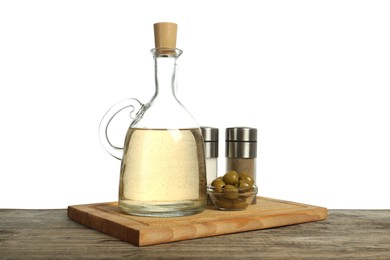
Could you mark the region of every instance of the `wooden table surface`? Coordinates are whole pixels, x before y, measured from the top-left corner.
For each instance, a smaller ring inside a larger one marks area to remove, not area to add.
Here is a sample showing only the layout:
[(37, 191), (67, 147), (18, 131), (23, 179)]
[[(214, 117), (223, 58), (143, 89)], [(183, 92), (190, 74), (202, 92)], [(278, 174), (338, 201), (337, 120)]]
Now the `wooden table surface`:
[(32, 259), (36, 258), (47, 259), (112, 259), (117, 258), (140, 259), (174, 259), (183, 258), (192, 259), (196, 258), (213, 259), (237, 258), (250, 259), (297, 259), (308, 258), (313, 259), (333, 258), (348, 259), (352, 258), (365, 259), (390, 259), (390, 210), (329, 210), (329, 215), (327, 219), (322, 221), (248, 232), (182, 241), (145, 247), (138, 247), (91, 229), (85, 227), (67, 218), (66, 209), (50, 210), (36, 210), (0, 209), (0, 259)]

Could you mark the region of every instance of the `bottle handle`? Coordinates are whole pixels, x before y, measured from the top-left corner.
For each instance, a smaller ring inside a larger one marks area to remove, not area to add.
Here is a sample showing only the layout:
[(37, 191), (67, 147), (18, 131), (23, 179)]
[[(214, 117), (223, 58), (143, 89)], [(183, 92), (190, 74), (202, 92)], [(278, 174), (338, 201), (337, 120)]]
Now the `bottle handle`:
[(129, 98), (121, 101), (112, 106), (105, 114), (102, 119), (99, 125), (99, 138), (102, 145), (105, 150), (111, 155), (117, 159), (121, 160), (123, 155), (123, 147), (118, 147), (112, 144), (109, 139), (108, 134), (108, 127), (114, 117), (120, 112), (126, 108), (131, 108), (130, 116), (133, 120), (132, 123), (143, 110), (144, 106), (139, 100), (133, 98)]

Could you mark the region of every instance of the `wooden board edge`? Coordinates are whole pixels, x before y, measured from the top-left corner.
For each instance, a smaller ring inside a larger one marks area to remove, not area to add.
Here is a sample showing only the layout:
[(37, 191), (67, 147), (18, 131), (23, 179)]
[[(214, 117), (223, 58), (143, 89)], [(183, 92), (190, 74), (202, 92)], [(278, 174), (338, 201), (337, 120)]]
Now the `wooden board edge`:
[[(223, 221), (223, 225), (230, 228), (220, 229), (221, 221), (219, 220), (212, 221), (205, 223), (194, 223), (191, 229), (199, 231), (190, 237), (187, 235), (181, 235), (181, 225), (169, 229), (161, 228), (157, 228), (153, 230), (149, 229), (146, 233), (140, 230), (139, 245), (140, 247), (173, 242), (209, 237), (251, 231), (299, 224), (324, 220), (328, 217), (328, 210), (322, 207), (310, 206), (312, 207), (305, 208), (292, 215), (288, 213), (283, 213), (276, 216), (262, 217), (261, 218), (247, 217), (242, 218), (243, 222), (247, 222), (245, 228), (236, 229), (233, 227), (237, 224), (235, 219), (228, 219)], [(210, 233), (210, 229), (216, 230), (214, 233)], [(175, 235), (176, 232), (180, 235)]]
[[(83, 225), (93, 229), (100, 232), (110, 235), (124, 241), (128, 242), (137, 246), (140, 246), (140, 242), (139, 240), (140, 234), (139, 230), (133, 229), (129, 227), (120, 224), (105, 218), (100, 217), (81, 210), (84, 208), (90, 208), (90, 204), (86, 205), (76, 206), (68, 206), (67, 210), (67, 214), (68, 218)], [(95, 209), (91, 210), (94, 211)]]

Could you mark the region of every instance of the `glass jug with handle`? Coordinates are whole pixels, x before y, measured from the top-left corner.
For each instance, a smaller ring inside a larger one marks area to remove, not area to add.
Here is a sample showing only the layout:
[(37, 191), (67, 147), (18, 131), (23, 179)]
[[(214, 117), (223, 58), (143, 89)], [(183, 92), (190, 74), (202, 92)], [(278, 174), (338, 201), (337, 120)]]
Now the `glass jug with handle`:
[[(121, 161), (119, 192), (119, 207), (126, 213), (140, 216), (169, 217), (191, 215), (203, 211), (206, 204), (206, 174), (205, 157), (201, 130), (192, 116), (177, 98), (176, 93), (176, 74), (177, 60), (183, 52), (176, 48), (176, 37), (177, 25), (173, 23), (154, 23), (155, 48), (151, 50), (155, 64), (155, 93), (148, 103), (144, 104), (133, 98), (119, 102), (107, 111), (102, 120), (99, 127), (100, 140), (104, 148), (113, 156)], [(108, 126), (115, 115), (124, 109), (129, 107), (133, 108), (133, 120), (128, 129), (123, 148), (114, 146), (109, 140), (107, 133)]]

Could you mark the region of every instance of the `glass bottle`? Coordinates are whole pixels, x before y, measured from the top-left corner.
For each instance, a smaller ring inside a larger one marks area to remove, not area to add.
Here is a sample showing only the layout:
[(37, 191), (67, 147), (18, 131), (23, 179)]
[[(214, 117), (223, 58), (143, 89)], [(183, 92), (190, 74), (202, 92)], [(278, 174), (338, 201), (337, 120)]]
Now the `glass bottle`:
[[(154, 26), (155, 40), (155, 48), (151, 50), (155, 63), (155, 93), (149, 102), (143, 104), (135, 99), (129, 99), (119, 103), (109, 110), (103, 118), (100, 127), (100, 135), (103, 146), (115, 157), (121, 159), (119, 194), (119, 207), (125, 212), (132, 215), (162, 217), (169, 217), (191, 215), (203, 211), (206, 205), (206, 170), (203, 140), (200, 128), (192, 116), (176, 97), (176, 76), (177, 60), (183, 51), (176, 49), (176, 35), (177, 25), (173, 23), (158, 23)], [(127, 132), (123, 149), (113, 146), (107, 136), (107, 128), (113, 116), (126, 107), (131, 107), (137, 112)]]

